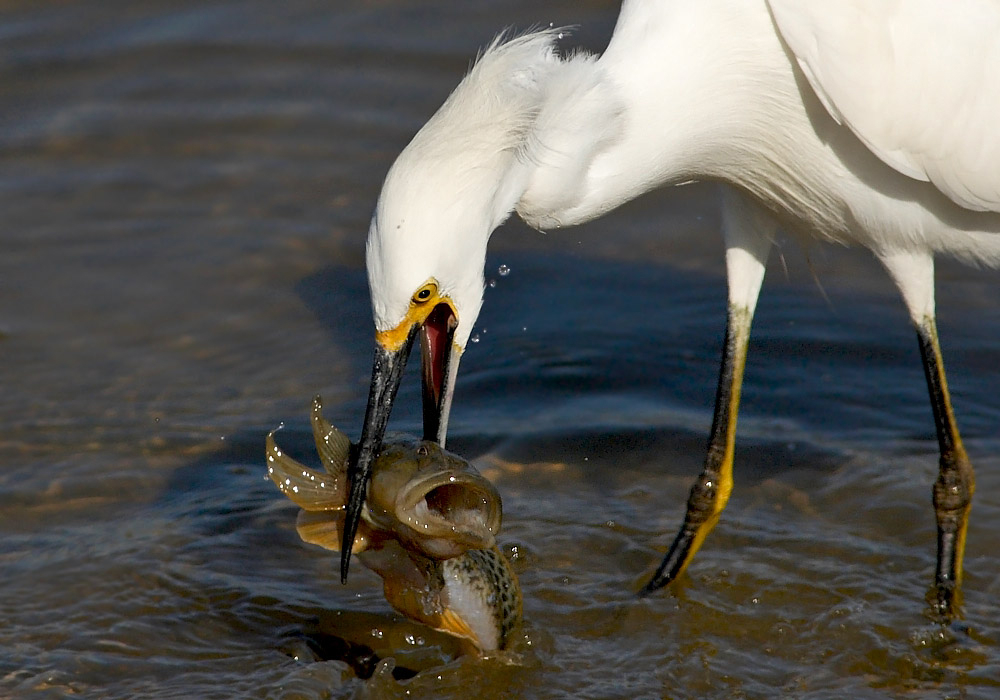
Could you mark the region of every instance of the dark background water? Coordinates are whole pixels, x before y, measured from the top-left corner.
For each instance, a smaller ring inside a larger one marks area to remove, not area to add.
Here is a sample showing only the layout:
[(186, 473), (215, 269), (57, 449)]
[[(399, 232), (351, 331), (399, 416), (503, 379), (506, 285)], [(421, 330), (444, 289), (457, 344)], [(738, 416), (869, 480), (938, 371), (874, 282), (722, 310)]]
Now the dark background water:
[[(504, 541), (524, 585), (526, 625), (512, 659), (451, 659), (447, 643), (391, 615), (375, 576), (356, 566), (346, 587), (338, 584), (334, 557), (298, 542), (292, 505), (263, 477), (263, 434), (281, 422), (298, 453), (308, 452), (307, 411), (312, 394), (323, 393), (330, 419), (354, 435), (360, 428), (370, 370), (372, 330), (363, 265), (364, 235), (382, 178), (393, 158), (456, 83), (481, 45), (506, 26), (577, 24), (573, 42), (599, 51), (609, 38), (619, 4), (607, 1), (63, 2), (0, 3), (0, 419), (0, 698), (467, 697), (471, 686), (483, 697), (995, 697), (1000, 687), (997, 613), (1000, 473), (997, 275), (943, 263), (938, 273), (940, 326), (957, 413), (979, 474), (966, 563), (964, 624), (942, 629), (925, 619), (923, 596), (932, 577), (935, 533), (929, 495), (938, 459), (916, 343), (900, 301), (881, 271), (863, 252), (781, 245), (771, 262), (751, 345), (739, 431), (736, 490), (724, 517), (678, 589), (639, 601), (632, 593), (670, 541), (703, 456), (724, 319), (725, 293), (716, 191), (704, 186), (654, 193), (593, 224), (542, 236), (513, 221), (494, 236), (486, 273), (495, 280), (460, 375), (449, 443), (495, 481), (505, 501)], [(361, 679), (341, 660), (317, 660), (315, 639), (345, 636), (423, 672), (411, 680)], [(410, 373), (393, 415), (393, 429), (419, 430), (418, 380)]]

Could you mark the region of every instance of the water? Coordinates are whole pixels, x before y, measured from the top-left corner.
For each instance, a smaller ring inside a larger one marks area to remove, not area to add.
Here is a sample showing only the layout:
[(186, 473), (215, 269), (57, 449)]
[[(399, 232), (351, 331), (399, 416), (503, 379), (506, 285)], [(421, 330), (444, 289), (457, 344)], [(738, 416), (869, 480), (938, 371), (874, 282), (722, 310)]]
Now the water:
[[(504, 25), (579, 24), (573, 41), (599, 50), (614, 25), (616, 2), (315, 2), (35, 2), (6, 2), (0, 10), (0, 352), (3, 358), (0, 492), (0, 697), (186, 698), (467, 697), (471, 686), (483, 697), (990, 698), (1000, 689), (997, 534), (1000, 529), (1000, 399), (995, 342), (1000, 333), (997, 275), (944, 263), (939, 271), (940, 327), (958, 416), (979, 475), (967, 555), (964, 622), (942, 629), (926, 620), (924, 600), (935, 557), (930, 496), (937, 456), (915, 338), (889, 282), (864, 253), (784, 244), (772, 260), (753, 336), (739, 430), (737, 487), (724, 517), (677, 590), (640, 600), (633, 594), (673, 536), (701, 458), (710, 415), (725, 306), (716, 192), (696, 187), (652, 195), (594, 224), (542, 236), (513, 222), (493, 238), (479, 338), (463, 359), (450, 445), (471, 458), (499, 487), (505, 506), (504, 548), (515, 557), (525, 596), (525, 631), (511, 659), (454, 659), (449, 642), (392, 616), (375, 576), (355, 566), (348, 586), (338, 584), (335, 558), (298, 542), (292, 505), (264, 478), (263, 434), (283, 421), (293, 446), (308, 447), (307, 409), (313, 393), (323, 393), (330, 420), (357, 435), (367, 394), (372, 331), (363, 266), (363, 240), (381, 179), (395, 154), (458, 80), (478, 46)], [(420, 425), (417, 375), (406, 377), (391, 425), (416, 432)], [(359, 646), (396, 661), (398, 679)]]

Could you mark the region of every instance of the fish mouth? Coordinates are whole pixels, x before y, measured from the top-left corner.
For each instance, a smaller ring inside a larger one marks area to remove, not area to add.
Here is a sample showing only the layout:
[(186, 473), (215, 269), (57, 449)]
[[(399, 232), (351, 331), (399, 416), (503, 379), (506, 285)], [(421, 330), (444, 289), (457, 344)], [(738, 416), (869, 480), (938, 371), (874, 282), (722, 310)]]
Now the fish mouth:
[(499, 494), (490, 482), (477, 474), (447, 470), (414, 481), (401, 492), (396, 501), (396, 516), (403, 527), (400, 535), (412, 546), (433, 558), (445, 559), (460, 555), (470, 549), (486, 549), (492, 547), (502, 519), (502, 508)]

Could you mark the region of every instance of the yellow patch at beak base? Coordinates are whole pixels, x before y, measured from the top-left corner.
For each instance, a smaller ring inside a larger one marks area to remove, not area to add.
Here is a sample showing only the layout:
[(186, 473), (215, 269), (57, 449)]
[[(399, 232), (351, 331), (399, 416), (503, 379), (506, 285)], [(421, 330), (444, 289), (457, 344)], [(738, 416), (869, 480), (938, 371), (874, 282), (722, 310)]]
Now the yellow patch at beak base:
[(457, 320), (458, 315), (453, 302), (450, 298), (439, 293), (437, 282), (432, 279), (420, 287), (411, 299), (407, 313), (399, 324), (395, 328), (376, 332), (376, 341), (388, 352), (393, 353), (398, 351), (405, 343), (413, 327), (422, 324), (436, 307), (442, 303), (447, 304)]

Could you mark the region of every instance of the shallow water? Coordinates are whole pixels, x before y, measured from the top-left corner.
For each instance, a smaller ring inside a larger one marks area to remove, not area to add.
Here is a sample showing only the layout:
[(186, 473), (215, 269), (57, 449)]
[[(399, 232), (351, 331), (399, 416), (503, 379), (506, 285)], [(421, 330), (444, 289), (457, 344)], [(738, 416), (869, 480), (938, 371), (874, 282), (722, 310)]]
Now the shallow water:
[[(640, 601), (632, 593), (658, 560), (679, 524), (709, 423), (726, 304), (715, 191), (698, 186), (654, 194), (592, 225), (542, 236), (512, 221), (493, 238), (486, 306), (462, 367), (449, 446), (474, 460), (505, 498), (504, 543), (522, 579), (526, 619), (523, 637), (503, 659), (453, 659), (449, 643), (391, 615), (375, 575), (356, 566), (346, 587), (339, 584), (334, 558), (297, 540), (293, 507), (263, 476), (263, 434), (281, 422), (305, 451), (309, 400), (320, 391), (330, 420), (356, 435), (367, 395), (372, 330), (362, 260), (367, 221), (389, 162), (459, 78), (478, 47), (505, 25), (580, 24), (575, 41), (599, 50), (613, 29), (616, 2), (316, 2), (34, 2), (0, 4), (0, 352), (3, 358), (0, 512), (0, 697), (190, 698), (467, 697), (471, 686), (483, 697), (991, 698), (1000, 693), (999, 559), (1000, 473), (997, 276), (944, 263), (938, 273), (940, 326), (954, 400), (979, 481), (966, 559), (965, 621), (943, 629), (927, 621), (924, 600), (935, 558), (930, 496), (937, 456), (916, 342), (897, 297), (876, 265), (863, 253), (784, 244), (772, 260), (751, 344), (739, 431), (737, 488), (724, 517), (678, 588)], [(401, 681), (369, 658), (367, 681), (341, 660), (319, 660), (333, 639), (364, 646), (419, 674)], [(420, 430), (418, 380), (410, 373), (393, 414), (393, 429)]]

